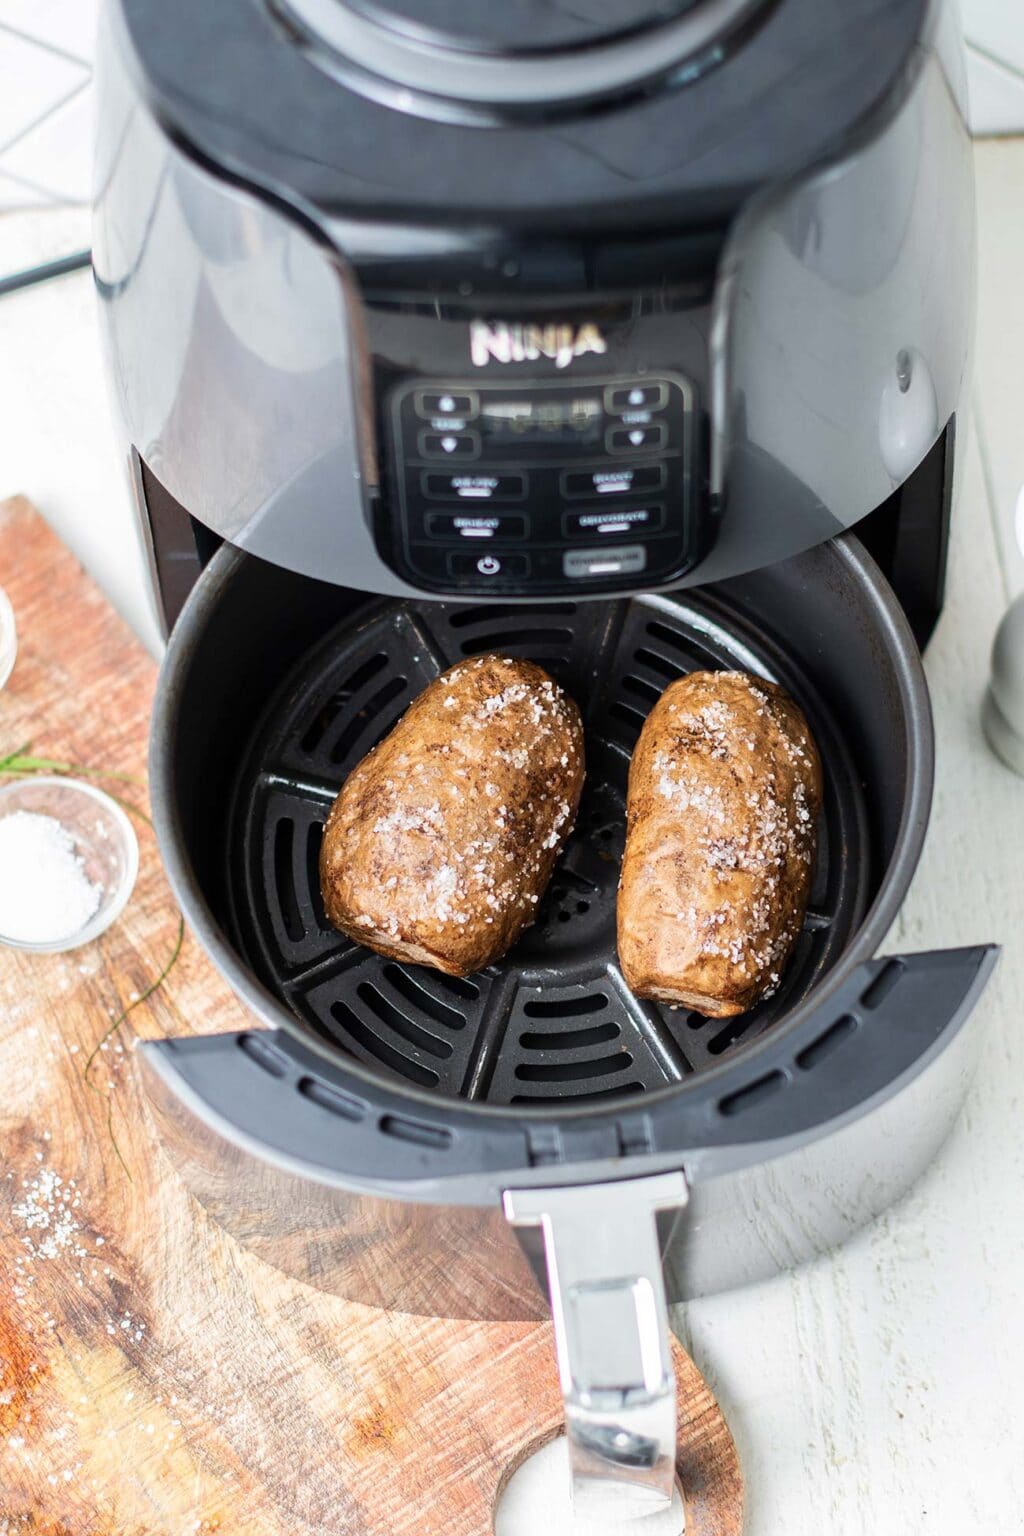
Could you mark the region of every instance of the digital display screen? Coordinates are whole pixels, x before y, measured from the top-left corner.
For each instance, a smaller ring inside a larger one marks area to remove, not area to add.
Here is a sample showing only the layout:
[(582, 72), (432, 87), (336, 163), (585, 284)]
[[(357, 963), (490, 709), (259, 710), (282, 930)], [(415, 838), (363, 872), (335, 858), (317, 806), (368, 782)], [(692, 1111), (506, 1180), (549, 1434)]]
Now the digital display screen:
[(474, 422), (485, 442), (499, 444), (514, 442), (555, 445), (600, 444), (602, 439), (603, 403), (598, 395), (541, 400), (520, 399), (507, 401), (486, 399), (482, 402), (478, 421)]

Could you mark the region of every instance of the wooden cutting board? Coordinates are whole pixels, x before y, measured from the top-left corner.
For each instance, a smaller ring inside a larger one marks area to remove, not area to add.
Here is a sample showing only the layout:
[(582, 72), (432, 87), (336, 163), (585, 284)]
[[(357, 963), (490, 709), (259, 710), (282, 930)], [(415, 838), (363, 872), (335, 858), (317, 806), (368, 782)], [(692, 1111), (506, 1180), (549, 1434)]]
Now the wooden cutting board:
[[(139, 821), (140, 874), (125, 915), (99, 942), (61, 957), (0, 952), (0, 1529), (37, 1536), (300, 1536), (307, 1532), (372, 1536), (485, 1536), (498, 1490), (517, 1463), (561, 1428), (550, 1325), (458, 1323), (376, 1311), (319, 1292), (265, 1267), (214, 1226), (177, 1180), (148, 1131), (130, 1059), (133, 1039), (237, 1029), (252, 1024), (189, 935), (168, 981), (105, 1043), (86, 1078), (85, 1063), (118, 1012), (156, 979), (173, 952), (179, 921), (148, 826)], [(139, 784), (110, 786), (145, 810), (146, 732), (157, 669), (88, 577), (26, 500), (0, 504), (0, 578), (18, 615), (19, 653), (12, 679), (0, 695), (0, 759), (30, 741), (37, 755), (138, 777)], [(679, 1464), (691, 1536), (739, 1536), (742, 1490), (735, 1448), (716, 1402), (682, 1348), (675, 1353), (680, 1402)]]

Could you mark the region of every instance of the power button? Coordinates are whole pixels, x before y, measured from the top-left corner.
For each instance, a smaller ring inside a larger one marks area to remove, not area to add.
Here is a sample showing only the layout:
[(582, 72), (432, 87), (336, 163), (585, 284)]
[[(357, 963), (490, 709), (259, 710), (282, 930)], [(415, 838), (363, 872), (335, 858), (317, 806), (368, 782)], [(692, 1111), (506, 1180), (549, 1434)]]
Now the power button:
[(516, 553), (507, 553), (500, 556), (490, 552), (483, 554), (453, 551), (447, 555), (448, 570), (452, 577), (472, 580), (482, 578), (492, 581), (522, 580), (529, 575), (530, 564), (528, 555)]

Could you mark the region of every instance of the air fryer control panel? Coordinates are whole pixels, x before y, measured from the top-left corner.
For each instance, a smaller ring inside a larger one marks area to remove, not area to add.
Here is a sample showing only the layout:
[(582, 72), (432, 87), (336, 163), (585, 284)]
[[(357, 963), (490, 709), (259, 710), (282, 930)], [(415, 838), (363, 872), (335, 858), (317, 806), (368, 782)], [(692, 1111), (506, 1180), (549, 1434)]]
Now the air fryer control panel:
[(694, 390), (689, 381), (675, 374), (647, 377), (601, 377), (505, 383), (468, 379), (406, 381), (391, 393), (386, 417), (392, 475), (392, 556), (404, 577), (418, 587), (435, 592), (531, 594), (577, 590), (611, 591), (661, 585), (683, 573), (696, 557), (690, 504), (694, 472)]

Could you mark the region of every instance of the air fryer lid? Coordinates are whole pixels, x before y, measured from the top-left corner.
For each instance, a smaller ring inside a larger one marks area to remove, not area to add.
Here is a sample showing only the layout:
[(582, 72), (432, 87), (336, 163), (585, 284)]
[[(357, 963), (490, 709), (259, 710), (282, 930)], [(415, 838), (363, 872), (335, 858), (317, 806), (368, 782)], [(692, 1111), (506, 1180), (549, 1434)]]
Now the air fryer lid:
[[(704, 230), (732, 218), (753, 191), (852, 147), (879, 108), (892, 106), (920, 46), (930, 7), (921, 0), (779, 0), (752, 8), (752, 22), (729, 31), (729, 46), (713, 45), (721, 69), (669, 71), (664, 89), (626, 93), (598, 111), (573, 111), (551, 132), (544, 111), (509, 115), (496, 126), (471, 130), (441, 113), (410, 116), (408, 98), (425, 89), (422, 67), (411, 89), (395, 85), (393, 69), (380, 90), (368, 89), (371, 71), (351, 62), (353, 23), (402, 43), (404, 25), (437, 29), (431, 64), (449, 70), (459, 37), (477, 50), (476, 65), (488, 63), (483, 44), (499, 45), (504, 5), (451, 5), (451, 16), (409, 0), (368, 0), (375, 9), (359, 15), (354, 0), (217, 0), (116, 0), (112, 11), (119, 21), (140, 92), (167, 133), (199, 152), (205, 165), (302, 208), (303, 216), (400, 224), (404, 242), (410, 226), (465, 230), (550, 231), (561, 241), (576, 230), (594, 241), (611, 232)], [(610, 3), (602, 10), (538, 5), (537, 10), (583, 17), (571, 54), (607, 52), (616, 70), (629, 49), (655, 41), (663, 62), (662, 32), (722, 14), (712, 0), (684, 6), (673, 0), (665, 20), (655, 23), (656, 0), (634, 0), (621, 9)], [(518, 61), (557, 69), (562, 91), (585, 77), (550, 50), (554, 34), (540, 33), (547, 51)], [(634, 30), (614, 38), (605, 28), (620, 9)], [(464, 98), (470, 85), (464, 70), (442, 88)], [(583, 32), (592, 23), (602, 42), (583, 45)], [(519, 17), (518, 0), (506, 12)]]
[(627, 0), (619, 6), (597, 0), (572, 8), (525, 0), (467, 11), (445, 0), (278, 0), (279, 9), (313, 41), (327, 46), (336, 58), (406, 91), (406, 97), (395, 103), (408, 110), (413, 92), (468, 105), (541, 110), (575, 101), (596, 102), (634, 89), (688, 63), (692, 73), (721, 57), (712, 48), (728, 31), (763, 6), (766, 0)]
[(500, 5), (467, 7), (463, 0), (347, 0), (337, 0), (342, 9), (354, 10), (395, 30), (451, 48), (500, 53), (546, 52), (595, 44), (664, 24), (700, 4), (702, 0), (575, 0), (568, 5), (555, 0), (506, 0)]
[[(439, 1180), (477, 1203), (512, 1179), (550, 1177), (550, 1167), (616, 1157), (620, 1172), (746, 1147), (811, 1133), (887, 1093), (921, 1064), (965, 1014), (992, 961), (981, 948), (882, 961), (872, 958), (899, 906), (919, 856), (931, 792), (931, 728), (920, 658), (894, 597), (855, 539), (850, 537), (696, 594), (547, 607), (392, 604), (301, 578), (224, 547), (201, 578), (173, 635), (158, 692), (151, 761), (154, 807), (164, 859), (185, 914), (236, 991), (277, 1034), (169, 1041), (145, 1049), (163, 1082), (220, 1127), (354, 1187)], [(571, 689), (584, 708), (590, 734), (590, 786), (579, 825), (536, 927), (505, 960), (463, 984), (362, 951), (325, 926), (312, 873), (320, 826), (343, 774), (390, 726), (429, 677), (458, 657), (493, 648), (535, 657)], [(610, 937), (626, 763), (647, 709), (670, 678), (695, 665), (743, 665), (779, 676), (806, 708), (828, 764), (823, 859), (808, 926), (779, 996), (726, 1026), (633, 1000), (617, 975)]]

